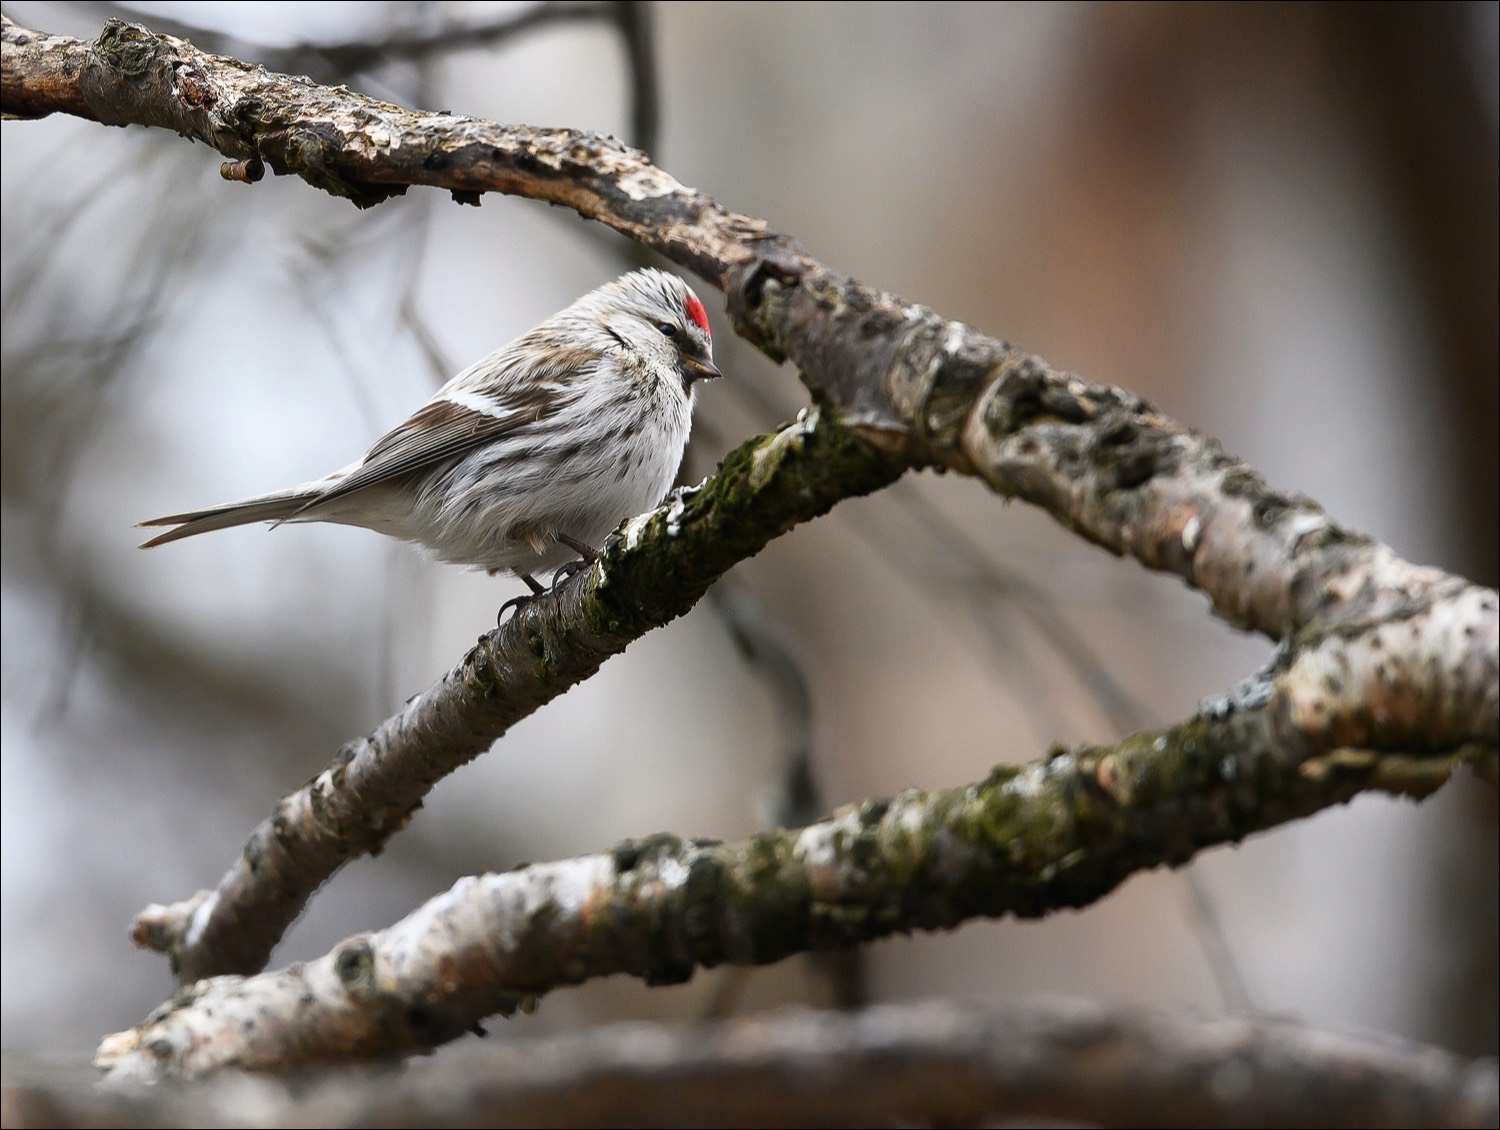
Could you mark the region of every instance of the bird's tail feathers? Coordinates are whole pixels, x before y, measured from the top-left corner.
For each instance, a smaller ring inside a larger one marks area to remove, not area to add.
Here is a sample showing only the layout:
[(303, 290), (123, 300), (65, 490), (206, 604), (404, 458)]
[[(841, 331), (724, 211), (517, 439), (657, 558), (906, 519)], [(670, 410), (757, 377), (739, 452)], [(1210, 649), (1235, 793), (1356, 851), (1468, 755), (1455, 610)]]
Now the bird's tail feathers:
[(291, 519), (318, 499), (318, 494), (301, 488), (291, 490), (194, 511), (171, 515), (140, 522), (137, 527), (175, 526), (145, 542), (139, 548), (151, 548), (184, 538), (211, 531), (264, 521), (279, 523)]

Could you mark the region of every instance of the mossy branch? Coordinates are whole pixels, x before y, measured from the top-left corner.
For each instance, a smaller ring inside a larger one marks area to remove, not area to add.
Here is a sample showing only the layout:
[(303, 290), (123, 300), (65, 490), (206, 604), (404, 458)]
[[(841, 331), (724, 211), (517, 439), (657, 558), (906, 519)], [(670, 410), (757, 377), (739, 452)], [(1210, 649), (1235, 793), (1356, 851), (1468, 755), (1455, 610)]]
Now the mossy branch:
[(511, 1012), (556, 988), (622, 972), (653, 984), (677, 983), (718, 964), (763, 965), (802, 952), (848, 946), (911, 931), (950, 929), (975, 916), (1033, 916), (1093, 902), (1137, 870), (1183, 863), (1204, 847), (1229, 842), (1375, 788), (1426, 795), (1461, 762), (1494, 755), (1476, 747), (1442, 758), (1402, 758), (1349, 749), (1303, 761), (1286, 757), (1278, 736), (1275, 692), (1253, 699), (1213, 704), (1187, 723), (1108, 747), (1060, 748), (1031, 765), (998, 767), (982, 783), (936, 792), (908, 791), (888, 801), (868, 801), (806, 828), (770, 830), (740, 843), (685, 841), (669, 834), (623, 843), (608, 853), (465, 879), (389, 929), (350, 939), (319, 960), (250, 978), (224, 976), (199, 981), (130, 1031), (110, 1036), (96, 1062), (123, 1078), (193, 1077), (224, 1068), (290, 1072), (321, 1063), (354, 1062), (428, 1049), (471, 1031), (488, 1015)]
[[(1075, 782), (1076, 791), (1013, 815), (1061, 821), (1069, 835), (1043, 835), (1046, 881), (960, 890), (911, 906), (890, 882), (869, 885), (870, 904), (834, 902), (804, 944), (845, 943), (885, 930), (950, 925), (969, 913), (1034, 913), (1097, 896), (1135, 868), (1184, 860), (1196, 849), (1345, 799), (1361, 786), (1428, 787), (1463, 756), (1492, 781), (1500, 729), (1500, 617), (1494, 592), (1404, 561), (1384, 547), (1337, 524), (1312, 501), (1272, 491), (1251, 468), (1129, 393), (1087, 382), (959, 323), (838, 274), (761, 220), (726, 210), (610, 137), (417, 112), (199, 51), (185, 42), (112, 20), (94, 43), (33, 32), (4, 21), (0, 107), (9, 118), (64, 112), (103, 122), (167, 127), (222, 152), (241, 181), (262, 165), (368, 207), (422, 184), (449, 190), (461, 201), (497, 191), (564, 205), (653, 249), (724, 290), (738, 330), (772, 357), (792, 360), (827, 413), (739, 450), (709, 487), (629, 525), (598, 565), (485, 641), (450, 674), (280, 806), (215, 893), (141, 919), (139, 936), (173, 954), (182, 976), (259, 968), (279, 932), (316, 885), (350, 855), (375, 849), (408, 818), (432, 780), (481, 752), (501, 731), (653, 626), (685, 611), (726, 567), (848, 494), (875, 489), (909, 466), (936, 466), (980, 477), (999, 492), (1035, 503), (1083, 538), (1198, 587), (1221, 617), (1281, 642), (1275, 668), (1179, 727), (1096, 754), (1078, 751), (1035, 764), (982, 794), (997, 803), (1031, 778)], [(1141, 797), (1151, 800), (1173, 755), (1192, 788), (1142, 825), (1121, 817)], [(1003, 822), (974, 830), (998, 859), (1034, 859), (1032, 833)], [(681, 923), (689, 965), (737, 959), (729, 950), (700, 952), (690, 917)], [(694, 873), (708, 847), (682, 844), (652, 856)], [(861, 866), (862, 834), (829, 856), (836, 875)], [(508, 979), (499, 995), (570, 982), (562, 977)], [(1084, 817), (1103, 813), (1108, 836)]]

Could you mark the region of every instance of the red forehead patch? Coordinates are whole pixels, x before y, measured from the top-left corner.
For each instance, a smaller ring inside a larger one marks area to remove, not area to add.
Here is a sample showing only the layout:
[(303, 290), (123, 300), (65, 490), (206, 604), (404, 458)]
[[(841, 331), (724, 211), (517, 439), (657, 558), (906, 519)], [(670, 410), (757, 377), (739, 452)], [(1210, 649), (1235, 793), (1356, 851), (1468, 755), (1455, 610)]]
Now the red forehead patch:
[(686, 299), (685, 307), (688, 318), (706, 334), (711, 336), (705, 308), (699, 299), (694, 294), (689, 294)]

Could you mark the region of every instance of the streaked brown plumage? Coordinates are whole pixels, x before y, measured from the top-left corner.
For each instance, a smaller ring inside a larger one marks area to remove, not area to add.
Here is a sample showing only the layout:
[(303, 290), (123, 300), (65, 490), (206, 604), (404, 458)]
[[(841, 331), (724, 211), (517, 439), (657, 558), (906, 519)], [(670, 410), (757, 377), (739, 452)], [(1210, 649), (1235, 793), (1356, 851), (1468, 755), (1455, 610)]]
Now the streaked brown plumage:
[(607, 283), (452, 379), (429, 402), (375, 443), (361, 459), (324, 478), (268, 495), (150, 520), (140, 525), (175, 527), (143, 543), (148, 548), (209, 531), (256, 522), (332, 522), (365, 527), (418, 545), (439, 559), (493, 571), (512, 570), (538, 589), (531, 576), (601, 542), (615, 524), (660, 502), (676, 474), (689, 433), (696, 380), (716, 376), (705, 309), (689, 288), (677, 277), (649, 268)]

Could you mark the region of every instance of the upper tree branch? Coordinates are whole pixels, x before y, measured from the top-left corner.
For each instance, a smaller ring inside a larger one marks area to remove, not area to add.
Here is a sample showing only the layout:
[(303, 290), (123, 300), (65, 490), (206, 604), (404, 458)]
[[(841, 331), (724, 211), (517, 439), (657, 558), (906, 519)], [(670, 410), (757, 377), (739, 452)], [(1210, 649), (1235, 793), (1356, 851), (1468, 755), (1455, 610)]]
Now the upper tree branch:
[(492, 191), (545, 200), (606, 224), (727, 290), (739, 330), (773, 356), (794, 360), (813, 392), (841, 406), (845, 419), (910, 459), (980, 475), (998, 489), (1041, 505), (1081, 535), (1154, 568), (1175, 573), (1205, 592), (1226, 619), (1282, 640), (1328, 611), (1330, 588), (1373, 581), (1380, 590), (1433, 590), (1443, 577), (1384, 560), (1374, 576), (1364, 566), (1372, 543), (1337, 526), (1312, 503), (1272, 492), (1252, 470), (1124, 391), (1093, 386), (959, 323), (836, 274), (760, 219), (729, 211), (655, 167), (646, 155), (611, 138), (569, 130), (512, 126), (451, 115), (417, 112), (198, 50), (184, 41), (112, 20), (93, 44), (21, 28), (5, 20), (0, 109), (13, 118), (66, 112), (112, 124), (136, 123), (171, 128), (239, 160), (254, 160), (367, 206), (421, 184), (470, 195)]
[[(0, 110), (18, 118), (65, 112), (112, 124), (138, 123), (174, 129), (239, 161), (261, 163), (367, 206), (421, 184), (449, 189), (464, 199), (491, 190), (560, 203), (622, 232), (725, 289), (738, 330), (772, 356), (794, 360), (815, 396), (838, 407), (857, 474), (816, 472), (822, 506), (912, 464), (953, 468), (1043, 507), (1080, 536), (1201, 588), (1221, 616), (1284, 642), (1275, 676), (1249, 687), (1288, 765), (1342, 749), (1451, 752), (1474, 741), (1492, 750), (1500, 736), (1500, 622), (1494, 593), (1440, 572), (1407, 564), (1383, 547), (1334, 523), (1315, 503), (1271, 491), (1253, 470), (1124, 391), (1089, 384), (961, 324), (838, 275), (759, 219), (727, 211), (612, 138), (413, 111), (201, 52), (184, 42), (112, 20), (94, 44), (23, 30), (4, 23)], [(511, 722), (674, 610), (641, 581), (642, 611), (610, 605), (600, 647), (600, 610), (583, 602), (618, 564), (611, 558), (567, 590), (559, 607), (533, 608), (522, 631), (489, 639), (461, 668), (315, 781), (301, 804), (261, 831), (219, 892), (260, 893), (243, 905), (219, 896), (158, 934), (190, 943), (256, 917), (289, 874), (305, 889), (354, 852), (372, 849), (410, 814), (423, 768), (393, 788), (381, 766), (419, 764), (439, 745), (453, 764), (477, 754)], [(718, 566), (758, 549), (761, 525), (748, 537), (731, 522), (720, 531)], [(250, 967), (264, 956), (183, 954), (183, 971)], [(754, 460), (721, 485), (727, 496), (763, 481)], [(669, 523), (657, 517), (638, 544), (649, 556), (669, 541)], [(714, 572), (689, 556), (671, 558), (707, 584)], [(794, 495), (783, 500), (789, 522), (804, 514)]]

